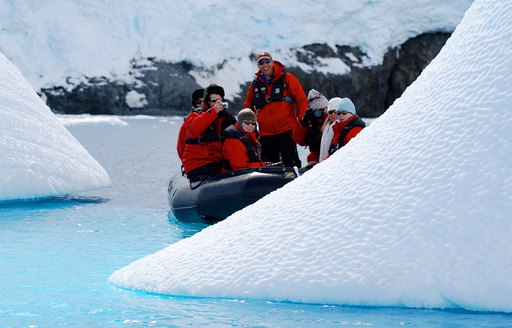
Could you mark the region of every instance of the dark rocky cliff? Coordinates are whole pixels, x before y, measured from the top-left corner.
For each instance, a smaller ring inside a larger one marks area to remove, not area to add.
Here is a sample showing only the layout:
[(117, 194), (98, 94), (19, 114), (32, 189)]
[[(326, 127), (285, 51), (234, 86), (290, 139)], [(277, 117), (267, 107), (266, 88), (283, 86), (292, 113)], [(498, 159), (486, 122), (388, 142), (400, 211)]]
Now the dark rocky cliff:
[[(419, 75), (422, 71), (438, 53), (451, 34), (441, 32), (424, 34), (409, 40), (399, 47), (387, 50), (381, 65), (370, 67), (362, 66), (365, 55), (360, 49), (346, 46), (337, 46), (335, 50), (324, 44), (312, 44), (296, 50), (298, 61), (313, 65), (320, 58), (339, 58), (350, 67), (350, 73), (342, 75), (326, 74), (317, 72), (307, 73), (296, 67), (287, 67), (287, 70), (296, 75), (303, 86), (306, 93), (313, 87), (329, 98), (336, 96), (346, 96), (353, 100), (361, 117), (378, 117), (388, 108)], [(186, 62), (170, 63), (153, 58), (147, 58), (145, 65), (132, 61), (133, 82), (127, 83), (103, 77), (86, 78), (87, 83), (83, 82), (73, 86), (46, 88), (40, 91), (49, 106), (55, 113), (76, 114), (86, 113), (95, 114), (130, 115), (138, 114), (161, 115), (186, 114), (190, 107), (190, 95), (193, 90), (200, 87), (189, 73), (194, 68)], [(134, 91), (145, 96), (144, 106), (139, 108), (129, 107), (126, 101), (127, 95)], [(230, 105), (230, 111), (234, 113), (243, 106), (243, 99), (250, 80), (242, 88), (243, 94), (233, 100)]]

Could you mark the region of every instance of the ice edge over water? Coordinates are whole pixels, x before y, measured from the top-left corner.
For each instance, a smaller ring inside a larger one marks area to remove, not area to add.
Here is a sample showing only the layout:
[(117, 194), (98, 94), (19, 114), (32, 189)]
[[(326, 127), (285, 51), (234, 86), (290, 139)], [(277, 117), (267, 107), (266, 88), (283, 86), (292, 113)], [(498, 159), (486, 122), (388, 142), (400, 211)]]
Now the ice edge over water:
[(45, 104), (41, 100), (18, 70), (4, 55), (0, 53), (0, 110), (2, 138), (0, 138), (0, 201), (42, 199), (54, 196), (59, 196), (81, 191), (103, 187), (111, 183), (109, 176), (105, 170), (69, 132)]
[(112, 273), (110, 281), (122, 287), (164, 294), (261, 299), (284, 301), (357, 305), (424, 307), (435, 308), (457, 307), (481, 311), (512, 311), (512, 258), (508, 253), (512, 246), (512, 165), (512, 119), (507, 110), (512, 102), (512, 46), (511, 31), (512, 1), (476, 1), (467, 12), (463, 20), (438, 56), (395, 103), (347, 146), (303, 176), (218, 224)]

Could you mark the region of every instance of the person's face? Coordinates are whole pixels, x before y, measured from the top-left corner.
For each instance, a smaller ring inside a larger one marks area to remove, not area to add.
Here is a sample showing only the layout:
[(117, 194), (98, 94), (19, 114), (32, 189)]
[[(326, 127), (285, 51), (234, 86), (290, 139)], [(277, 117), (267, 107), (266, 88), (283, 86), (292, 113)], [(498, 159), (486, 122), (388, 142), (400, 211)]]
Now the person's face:
[(332, 109), (328, 109), (327, 111), (328, 119), (332, 122), (336, 121), (338, 118), (337, 113), (336, 115), (336, 110)]
[(354, 115), (351, 113), (343, 110), (341, 111), (336, 113), (337, 117), (337, 119), (341, 121), (345, 121), (352, 117)]
[(266, 58), (261, 58), (263, 59), (259, 59), (257, 63), (259, 69), (264, 75), (269, 76), (273, 74), (274, 67), (274, 63), (273, 60)]
[(201, 107), (202, 101), (203, 103), (203, 98), (199, 98), (195, 100), (193, 104), (194, 108), (198, 108)]
[(222, 99), (221, 95), (213, 93), (209, 95), (207, 101), (208, 99), (208, 105), (209, 103), (210, 107), (213, 107), (217, 101), (223, 101), (223, 97)]
[(250, 133), (254, 131), (256, 127), (256, 121), (248, 120), (246, 120), (242, 122), (242, 128), (246, 133)]

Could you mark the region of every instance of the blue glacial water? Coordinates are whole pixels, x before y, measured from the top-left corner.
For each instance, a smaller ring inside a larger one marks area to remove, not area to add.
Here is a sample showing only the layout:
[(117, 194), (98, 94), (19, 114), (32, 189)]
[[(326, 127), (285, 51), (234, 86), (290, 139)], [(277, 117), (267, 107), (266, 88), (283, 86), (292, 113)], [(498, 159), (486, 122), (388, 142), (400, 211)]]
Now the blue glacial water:
[(90, 125), (69, 127), (70, 131), (107, 170), (114, 182), (110, 187), (55, 199), (0, 205), (0, 327), (352, 327), (356, 326), (387, 327), (512, 327), (512, 315), (500, 313), (479, 313), (460, 310), (444, 310), (299, 304), (245, 300), (178, 297), (151, 294), (121, 289), (109, 283), (108, 278), (112, 272), (144, 256), (159, 250), (202, 229), (204, 225), (178, 223), (168, 211), (166, 188), (170, 177), (179, 165), (174, 148), (180, 120), (171, 118), (155, 119), (127, 119), (129, 126)]

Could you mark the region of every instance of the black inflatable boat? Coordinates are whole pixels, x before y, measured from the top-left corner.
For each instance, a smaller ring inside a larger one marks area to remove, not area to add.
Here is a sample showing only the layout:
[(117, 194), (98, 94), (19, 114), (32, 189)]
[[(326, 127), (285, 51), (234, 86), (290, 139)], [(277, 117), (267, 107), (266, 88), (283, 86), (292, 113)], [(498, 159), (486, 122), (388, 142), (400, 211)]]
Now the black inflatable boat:
[(172, 213), (178, 220), (186, 222), (204, 222), (213, 223), (224, 219), (235, 212), (255, 202), (264, 196), (288, 183), (302, 173), (304, 169), (289, 168), (272, 166), (260, 168), (243, 170), (196, 179), (191, 181), (180, 173), (176, 174), (171, 180), (168, 188), (169, 202)]

